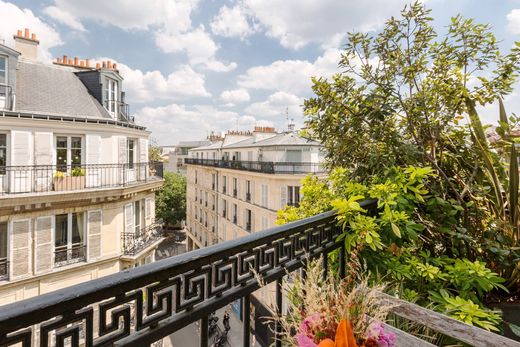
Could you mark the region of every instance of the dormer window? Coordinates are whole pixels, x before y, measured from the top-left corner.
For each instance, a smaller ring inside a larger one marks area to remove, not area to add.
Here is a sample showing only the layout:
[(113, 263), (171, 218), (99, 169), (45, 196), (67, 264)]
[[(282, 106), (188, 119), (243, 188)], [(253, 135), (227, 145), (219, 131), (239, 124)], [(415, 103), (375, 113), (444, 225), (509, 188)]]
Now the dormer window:
[(0, 109), (2, 109), (6, 108), (7, 102), (6, 104), (8, 93), (8, 76), (7, 72), (8, 67), (7, 66), (8, 60), (6, 56), (1, 56), (0, 54)]
[(118, 95), (117, 81), (114, 80), (109, 78), (106, 78), (105, 91), (105, 105), (107, 109), (112, 116), (116, 116), (117, 114), (117, 105), (118, 99), (117, 95)]

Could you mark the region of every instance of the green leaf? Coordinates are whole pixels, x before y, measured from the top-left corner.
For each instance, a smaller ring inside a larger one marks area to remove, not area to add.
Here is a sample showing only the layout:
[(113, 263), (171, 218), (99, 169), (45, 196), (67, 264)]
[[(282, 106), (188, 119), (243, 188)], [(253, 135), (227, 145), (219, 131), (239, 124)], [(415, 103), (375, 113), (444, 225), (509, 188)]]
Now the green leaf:
[(520, 327), (512, 323), (506, 323), (510, 326), (509, 327), (511, 330), (515, 335), (520, 337)]
[(500, 97), (498, 98), (499, 102), (499, 117), (501, 125), (504, 124), (506, 125), (506, 131), (509, 131), (509, 125), (507, 116), (503, 103), (502, 99)]
[(397, 237), (400, 238), (401, 238), (401, 232), (399, 228), (396, 224), (392, 223), (391, 224), (392, 230)]
[(509, 188), (509, 193), (510, 197), (509, 199), (510, 215), (510, 219), (513, 226), (518, 226), (518, 203), (519, 181), (519, 176), (518, 159), (515, 144), (512, 144), (511, 151), (510, 164), (509, 173), (510, 177)]

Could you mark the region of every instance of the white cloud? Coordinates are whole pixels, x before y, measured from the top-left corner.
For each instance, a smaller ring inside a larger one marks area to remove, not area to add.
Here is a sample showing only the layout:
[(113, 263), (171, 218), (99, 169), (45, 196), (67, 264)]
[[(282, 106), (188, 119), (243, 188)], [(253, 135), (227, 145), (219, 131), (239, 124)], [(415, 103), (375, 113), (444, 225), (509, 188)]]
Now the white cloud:
[(85, 32), (86, 30), (79, 20), (69, 13), (64, 11), (59, 8), (55, 6), (50, 6), (43, 9), (44, 13), (58, 22), (69, 27), (74, 30), (82, 32)]
[(311, 82), (311, 76), (318, 76), (329, 77), (333, 74), (340, 71), (337, 66), (340, 58), (340, 50), (330, 48), (326, 51), (312, 63), (306, 60), (278, 60), (268, 65), (252, 67), (246, 71), (246, 73), (238, 77), (238, 83), (241, 87), (253, 89), (275, 90), (284, 91), (290, 93), (301, 93), (310, 92)]
[(245, 109), (245, 113), (261, 118), (267, 118), (275, 121), (277, 120), (280, 124), (286, 121), (286, 110), (290, 118), (297, 119), (302, 119), (302, 107), (304, 99), (296, 95), (285, 92), (277, 92), (268, 96), (268, 97), (265, 101), (253, 103)]
[(236, 104), (247, 102), (250, 100), (250, 96), (247, 90), (245, 89), (236, 89), (234, 90), (227, 90), (223, 91), (220, 95), (220, 99), (224, 102), (228, 104), (230, 106), (232, 106)]
[(214, 34), (226, 37), (235, 37), (243, 39), (255, 32), (254, 28), (250, 24), (247, 16), (242, 7), (237, 5), (236, 7), (230, 8), (226, 6), (221, 7), (218, 14), (213, 19), (211, 23), (211, 29)]
[(147, 30), (153, 33), (155, 44), (165, 53), (179, 53), (186, 54), (191, 65), (202, 65), (211, 71), (226, 72), (236, 68), (236, 63), (226, 64), (217, 60), (215, 56), (219, 48), (203, 25), (192, 27), (191, 15), (198, 5), (199, 0), (182, 0), (178, 1), (164, 0), (149, 0), (145, 1), (131, 0), (114, 0), (110, 1), (100, 0), (85, 1), (81, 0), (55, 0), (55, 6), (61, 11), (62, 15), (69, 14), (71, 18), (95, 20), (103, 25), (115, 26), (125, 30)]
[(182, 31), (188, 31), (191, 27), (191, 21), (190, 16), (192, 12), (198, 5), (198, 0), (184, 0), (180, 1), (162, 0), (149, 0), (145, 1), (135, 0), (91, 0), (87, 1), (81, 0), (55, 0), (55, 6), (61, 10), (70, 13), (73, 17), (94, 20), (104, 25), (109, 25), (118, 27), (125, 30), (137, 29), (138, 30), (146, 30), (154, 28), (156, 26), (165, 26), (171, 30)]
[(36, 34), (40, 42), (38, 49), (39, 59), (42, 61), (50, 62), (52, 60), (52, 56), (48, 50), (52, 48), (62, 44), (59, 34), (56, 30), (43, 21), (38, 17), (34, 15), (32, 11), (28, 9), (22, 9), (13, 4), (6, 2), (0, 0), (0, 14), (1, 18), (0, 23), (0, 36), (9, 47), (14, 47), (13, 35), (20, 29), (29, 28), (31, 32)]
[(294, 49), (300, 48), (311, 42), (326, 43), (338, 33), (346, 33), (353, 30), (362, 31), (372, 31), (381, 26), (390, 15), (395, 15), (409, 0), (338, 1), (334, 0), (307, 1), (295, 0), (244, 0), (244, 5), (249, 13), (266, 29), (267, 35), (278, 39), (283, 46)]
[(203, 139), (213, 131), (218, 132), (226, 131), (230, 129), (236, 129), (237, 125), (242, 129), (251, 129), (256, 121), (254, 117), (250, 116), (240, 116), (238, 113), (230, 111), (222, 111), (211, 106), (203, 105), (185, 106), (187, 105), (173, 103), (169, 105), (157, 107), (145, 107), (139, 110), (136, 114), (136, 121), (145, 126), (152, 132), (152, 137), (158, 140), (159, 144), (176, 144), (178, 141)]
[(142, 102), (150, 102), (158, 100), (180, 100), (192, 97), (208, 97), (212, 95), (206, 89), (204, 75), (196, 72), (190, 67), (186, 65), (179, 68), (167, 76), (165, 76), (158, 70), (144, 72), (138, 69), (134, 70), (124, 64), (118, 63), (118, 67), (122, 76), (124, 77), (124, 88), (126, 92), (126, 99), (129, 103)]
[(508, 22), (508, 28), (511, 33), (516, 34), (520, 34), (520, 9), (514, 9), (508, 13), (506, 17)]

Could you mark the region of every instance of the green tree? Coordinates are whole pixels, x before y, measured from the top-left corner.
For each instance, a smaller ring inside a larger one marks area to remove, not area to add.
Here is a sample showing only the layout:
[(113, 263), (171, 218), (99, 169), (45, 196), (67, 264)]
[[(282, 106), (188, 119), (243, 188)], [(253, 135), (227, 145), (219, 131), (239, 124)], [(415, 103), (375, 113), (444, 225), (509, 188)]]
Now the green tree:
[(156, 192), (156, 216), (163, 219), (165, 223), (172, 225), (185, 219), (186, 215), (186, 178), (180, 174), (168, 172), (164, 172), (164, 183), (162, 188)]
[[(483, 142), (485, 128), (479, 125), (473, 108), (475, 104), (488, 105), (511, 92), (519, 70), (520, 44), (516, 42), (509, 53), (503, 54), (499, 51), (498, 42), (488, 26), (457, 16), (452, 19), (443, 36), (434, 31), (429, 10), (418, 2), (404, 8), (399, 18), (391, 18), (378, 35), (350, 33), (339, 65), (341, 72), (330, 79), (313, 78), (313, 90), (316, 96), (305, 101), (304, 106), (309, 134), (324, 144), (327, 154), (327, 162), (330, 168), (342, 167), (348, 171), (348, 178), (361, 183), (371, 182), (374, 177), (384, 178), (396, 167), (431, 167), (437, 176), (436, 180), (429, 180), (426, 188), (435, 199), (429, 199), (427, 204), (413, 211), (413, 218), (420, 221), (424, 227), (422, 247), (426, 247), (435, 255), (445, 254), (451, 257), (468, 257), (473, 260), (484, 259), (495, 271), (509, 278), (518, 262), (517, 241), (510, 232), (519, 226), (510, 225), (515, 218), (509, 218), (500, 187), (508, 185), (507, 162), (500, 161), (491, 150), (477, 148), (476, 141)], [(520, 273), (516, 272), (507, 285), (520, 284)], [(513, 188), (511, 202), (517, 201), (518, 191)]]
[(158, 161), (162, 161), (161, 152), (159, 147), (155, 146), (150, 146), (149, 149), (149, 161), (153, 162)]

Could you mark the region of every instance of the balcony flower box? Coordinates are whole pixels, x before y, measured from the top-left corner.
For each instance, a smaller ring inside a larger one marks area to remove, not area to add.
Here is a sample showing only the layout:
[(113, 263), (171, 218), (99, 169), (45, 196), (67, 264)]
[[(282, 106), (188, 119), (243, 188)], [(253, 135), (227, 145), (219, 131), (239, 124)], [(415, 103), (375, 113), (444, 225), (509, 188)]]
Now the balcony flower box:
[(53, 180), (54, 191), (76, 190), (85, 188), (85, 169), (76, 168), (71, 171), (71, 175), (67, 176), (65, 173), (59, 171), (55, 173)]

